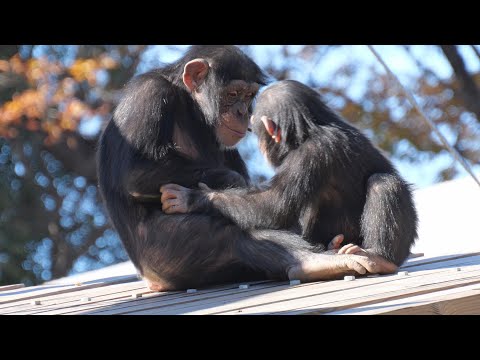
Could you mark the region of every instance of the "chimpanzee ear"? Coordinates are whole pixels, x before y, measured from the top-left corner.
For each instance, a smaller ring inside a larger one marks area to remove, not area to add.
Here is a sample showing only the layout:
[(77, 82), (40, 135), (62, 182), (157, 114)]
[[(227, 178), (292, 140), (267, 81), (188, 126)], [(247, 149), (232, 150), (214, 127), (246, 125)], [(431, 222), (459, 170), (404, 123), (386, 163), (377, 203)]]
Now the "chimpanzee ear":
[(261, 116), (261, 120), (264, 125), (266, 130), (270, 136), (274, 139), (277, 144), (281, 141), (282, 136), (281, 132), (281, 128), (276, 124), (271, 119), (266, 116)]
[(188, 62), (184, 68), (183, 77), (183, 81), (187, 88), (192, 92), (202, 84), (206, 77), (208, 73), (209, 69), (209, 65), (207, 61), (203, 59), (199, 58)]

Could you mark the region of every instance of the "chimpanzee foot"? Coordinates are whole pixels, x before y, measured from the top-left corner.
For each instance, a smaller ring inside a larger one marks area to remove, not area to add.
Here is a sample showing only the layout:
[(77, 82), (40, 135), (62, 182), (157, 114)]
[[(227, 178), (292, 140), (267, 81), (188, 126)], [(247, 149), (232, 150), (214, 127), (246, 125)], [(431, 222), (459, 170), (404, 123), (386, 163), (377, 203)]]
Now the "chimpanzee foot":
[(369, 256), (364, 256), (349, 254), (336, 255), (318, 254), (312, 254), (302, 260), (300, 264), (293, 266), (288, 269), (288, 275), (289, 279), (298, 279), (305, 282), (338, 279), (346, 275), (355, 274), (365, 274), (368, 272), (375, 272), (378, 266)]
[(338, 254), (353, 254), (367, 257), (371, 260), (374, 265), (372, 270), (374, 271), (369, 270), (370, 273), (389, 274), (396, 272), (398, 268), (395, 264), (389, 261), (380, 255), (376, 254), (373, 249), (364, 249), (354, 244), (347, 244), (338, 250)]
[(157, 292), (170, 291), (174, 290), (172, 287), (167, 284), (160, 281), (152, 281), (146, 278), (144, 278), (146, 285), (149, 289), (149, 290)]
[(398, 270), (398, 266), (384, 258), (384, 257), (373, 252), (373, 250), (369, 249), (363, 250), (362, 248), (362, 251), (366, 252), (368, 258), (375, 264), (374, 269), (374, 271), (368, 271), (372, 273), (385, 274), (390, 274), (394, 273)]

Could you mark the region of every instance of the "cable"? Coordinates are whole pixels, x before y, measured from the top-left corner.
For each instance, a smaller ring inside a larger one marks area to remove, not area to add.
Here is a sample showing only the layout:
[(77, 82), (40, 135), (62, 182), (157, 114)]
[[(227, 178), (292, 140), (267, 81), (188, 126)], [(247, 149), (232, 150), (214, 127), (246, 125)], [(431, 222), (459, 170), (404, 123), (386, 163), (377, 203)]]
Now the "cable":
[(446, 148), (463, 167), (480, 187), (480, 182), (474, 174), (470, 167), (463, 157), (459, 154), (457, 150), (452, 147), (441, 133), (433, 122), (426, 115), (422, 110), (414, 98), (410, 91), (405, 88), (402, 84), (398, 78), (390, 69), (373, 47), (372, 45), (367, 45), (367, 46), (377, 59), (380, 62), (391, 78), (393, 78), (397, 84), (403, 91), (412, 105), (418, 112), (423, 120), (428, 124), (432, 131), (434, 131), (440, 139), (443, 144)]

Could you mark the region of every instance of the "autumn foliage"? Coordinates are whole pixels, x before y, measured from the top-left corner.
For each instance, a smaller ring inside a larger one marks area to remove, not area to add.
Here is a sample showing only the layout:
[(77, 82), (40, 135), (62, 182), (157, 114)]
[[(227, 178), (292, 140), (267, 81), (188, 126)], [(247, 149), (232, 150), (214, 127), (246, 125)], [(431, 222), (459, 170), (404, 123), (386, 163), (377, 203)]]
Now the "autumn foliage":
[(23, 59), (17, 54), (8, 59), (0, 61), (0, 72), (8, 73), (23, 77), (28, 88), (22, 92), (13, 94), (11, 100), (5, 102), (0, 109), (0, 136), (9, 137), (14, 137), (18, 135), (18, 126), (23, 127), (29, 131), (43, 131), (46, 135), (44, 141), (46, 145), (50, 145), (59, 139), (63, 131), (75, 131), (81, 118), (94, 116), (95, 114), (106, 115), (111, 110), (107, 105), (96, 108), (76, 97), (76, 85), (85, 82), (92, 88), (97, 85), (97, 75), (99, 71), (117, 68), (117, 63), (105, 53), (96, 58), (84, 59), (76, 59), (69, 67), (60, 61), (50, 62), (46, 57)]

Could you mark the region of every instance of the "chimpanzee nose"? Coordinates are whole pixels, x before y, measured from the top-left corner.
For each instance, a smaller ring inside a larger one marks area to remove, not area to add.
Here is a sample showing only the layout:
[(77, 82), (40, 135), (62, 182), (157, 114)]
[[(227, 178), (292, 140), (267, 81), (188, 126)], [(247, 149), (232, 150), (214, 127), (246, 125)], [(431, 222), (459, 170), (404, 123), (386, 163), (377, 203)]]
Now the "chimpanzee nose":
[(248, 109), (246, 105), (242, 104), (237, 107), (237, 112), (239, 116), (243, 116), (247, 113)]

